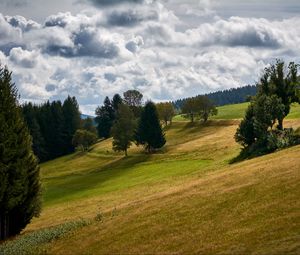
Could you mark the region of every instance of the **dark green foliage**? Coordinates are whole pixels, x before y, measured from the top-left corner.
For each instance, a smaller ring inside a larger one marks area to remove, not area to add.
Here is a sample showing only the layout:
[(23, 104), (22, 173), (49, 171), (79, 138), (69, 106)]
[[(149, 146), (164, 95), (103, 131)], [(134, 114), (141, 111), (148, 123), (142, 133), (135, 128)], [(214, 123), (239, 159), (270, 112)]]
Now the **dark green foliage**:
[(98, 136), (101, 138), (105, 138), (106, 139), (110, 137), (110, 131), (113, 124), (113, 122), (115, 118), (115, 112), (111, 102), (109, 98), (107, 96), (104, 101), (104, 105), (101, 107), (97, 107), (96, 112), (96, 116), (95, 120), (97, 124), (97, 126)]
[(97, 134), (97, 130), (95, 126), (94, 121), (92, 118), (87, 118), (82, 120), (81, 119), (81, 123), (82, 129), (86, 130), (95, 134)]
[(46, 160), (47, 158), (47, 153), (45, 147), (46, 147), (44, 138), (41, 132), (39, 123), (37, 117), (38, 107), (33, 105), (32, 103), (28, 103), (24, 105), (23, 105), (22, 109), (24, 118), (28, 126), (30, 133), (32, 137), (32, 143), (33, 141), (32, 148), (34, 153), (38, 158), (42, 162)]
[(64, 125), (64, 154), (72, 153), (74, 151), (74, 147), (72, 143), (72, 139), (76, 131), (76, 130), (80, 128), (80, 115), (79, 106), (75, 97), (72, 97), (68, 96), (66, 100), (64, 101), (62, 111), (63, 111)]
[(33, 139), (33, 149), (38, 158), (42, 162), (70, 153), (74, 151), (74, 147), (72, 144), (72, 139), (75, 132), (80, 126), (80, 115), (78, 103), (75, 98), (70, 96), (65, 100), (63, 106), (60, 101), (47, 102), (40, 105), (33, 105), (30, 103), (23, 105), (23, 114), (30, 131), (30, 133)]
[(138, 145), (140, 144), (145, 146), (146, 150), (149, 152), (153, 151), (154, 149), (158, 149), (164, 146), (165, 142), (166, 144), (165, 136), (162, 130), (155, 104), (149, 101), (146, 104), (142, 111), (137, 130), (136, 135), (136, 141)]
[(11, 74), (7, 69), (0, 68), (0, 241), (8, 237), (18, 234), (30, 221), (34, 216), (38, 216), (40, 211), (40, 192), (39, 169), (37, 161), (32, 151), (31, 145), (31, 137), (23, 118), (21, 109), (18, 103), (18, 98), (16, 86), (11, 82)]
[(63, 112), (62, 105), (60, 101), (53, 101), (50, 106), (51, 112), (50, 117), (51, 115), (50, 121), (48, 123), (49, 132), (47, 134), (48, 138), (48, 151), (51, 156), (51, 158), (55, 158), (71, 152), (74, 151), (69, 148), (65, 148), (68, 146), (69, 142), (69, 133), (68, 135), (69, 130), (67, 128), (66, 123), (64, 117), (65, 117)]
[(120, 104), (117, 112), (116, 119), (112, 128), (113, 144), (113, 149), (116, 151), (123, 151), (125, 152), (125, 156), (127, 156), (127, 149), (131, 146), (132, 142), (134, 139), (134, 134), (136, 126), (136, 122), (134, 118), (134, 116), (131, 110), (128, 106), (124, 104)]
[[(253, 99), (247, 110), (244, 118), (240, 124), (235, 135), (235, 140), (244, 147), (239, 157), (239, 159), (256, 156), (271, 152), (283, 148), (294, 145), (300, 142), (298, 135), (291, 129), (283, 129), (283, 120), (289, 113), (291, 103), (297, 101), (297, 92), (299, 84), (299, 81), (297, 77), (297, 70), (298, 66), (291, 62), (286, 70), (285, 67), (284, 62), (278, 60), (275, 64), (265, 69), (265, 73), (261, 77), (258, 87), (258, 93)], [(278, 123), (276, 127), (274, 125)]]
[(97, 139), (97, 138), (96, 134), (86, 130), (82, 130), (80, 129), (75, 132), (75, 133), (72, 140), (73, 146), (83, 151), (87, 151), (90, 147), (92, 145), (96, 143)]
[[(255, 95), (257, 92), (257, 86), (255, 85), (248, 85), (243, 87), (237, 88), (233, 88), (228, 90), (218, 91), (203, 95), (206, 96), (217, 106), (221, 106), (224, 105), (242, 103), (248, 101), (250, 97)], [(180, 99), (173, 102), (174, 107), (177, 109), (182, 109), (183, 106), (186, 100), (190, 99), (188, 98), (184, 98), (186, 99)]]
[(256, 136), (255, 138), (254, 125), (254, 113), (253, 104), (250, 104), (247, 110), (244, 118), (241, 122), (239, 126), (235, 135), (235, 138), (236, 142), (240, 143), (243, 147), (246, 147), (251, 145), (255, 142)]
[(115, 94), (112, 100), (112, 106), (116, 114), (118, 110), (120, 103), (121, 105), (123, 101), (120, 95), (119, 94)]
[(277, 62), (269, 67), (265, 69), (265, 72), (262, 77), (258, 86), (258, 95), (265, 95), (269, 96), (276, 95), (281, 101), (284, 106), (284, 113), (282, 116), (278, 116), (278, 129), (283, 129), (283, 119), (288, 115), (290, 111), (290, 107), (291, 103), (296, 102), (300, 102), (297, 96), (297, 89), (299, 85), (299, 81), (297, 75), (298, 65), (293, 62), (289, 63), (287, 68), (282, 60), (277, 60)]

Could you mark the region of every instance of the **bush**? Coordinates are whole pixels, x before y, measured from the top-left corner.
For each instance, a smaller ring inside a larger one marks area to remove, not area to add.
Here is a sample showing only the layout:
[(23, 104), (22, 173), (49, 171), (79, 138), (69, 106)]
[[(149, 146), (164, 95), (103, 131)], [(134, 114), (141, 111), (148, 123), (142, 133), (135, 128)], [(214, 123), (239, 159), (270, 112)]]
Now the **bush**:
[(92, 145), (97, 142), (97, 138), (96, 134), (86, 130), (82, 130), (80, 129), (78, 130), (77, 130), (73, 138), (72, 142), (74, 146), (78, 149), (82, 151), (87, 151), (91, 145)]

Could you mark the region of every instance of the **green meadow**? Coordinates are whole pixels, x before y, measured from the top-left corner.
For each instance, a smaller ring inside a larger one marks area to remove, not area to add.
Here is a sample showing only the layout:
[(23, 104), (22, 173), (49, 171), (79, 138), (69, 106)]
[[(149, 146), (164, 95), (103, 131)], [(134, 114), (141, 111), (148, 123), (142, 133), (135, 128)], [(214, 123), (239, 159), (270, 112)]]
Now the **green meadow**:
[[(192, 124), (180, 116), (176, 116), (171, 126), (165, 128), (167, 143), (163, 150), (150, 155), (144, 152), (143, 148), (134, 146), (129, 150), (127, 159), (122, 154), (113, 152), (110, 139), (98, 142), (89, 152), (78, 152), (40, 165), (43, 189), (43, 210), (40, 217), (34, 219), (17, 239), (6, 242), (12, 246), (11, 253), (22, 240), (31, 240), (23, 251), (26, 254), (255, 254), (300, 254), (300, 205), (299, 201), (300, 189), (300, 145), (264, 156), (234, 164), (229, 164), (230, 159), (238, 155), (240, 148), (235, 142), (233, 136), (247, 106), (246, 103), (219, 107), (219, 114), (205, 124), (198, 122)], [(300, 128), (300, 105), (293, 105), (290, 114), (285, 122), (286, 127)], [(80, 222), (84, 222), (65, 227), (65, 223)], [(47, 238), (50, 233), (56, 233), (53, 238)]]

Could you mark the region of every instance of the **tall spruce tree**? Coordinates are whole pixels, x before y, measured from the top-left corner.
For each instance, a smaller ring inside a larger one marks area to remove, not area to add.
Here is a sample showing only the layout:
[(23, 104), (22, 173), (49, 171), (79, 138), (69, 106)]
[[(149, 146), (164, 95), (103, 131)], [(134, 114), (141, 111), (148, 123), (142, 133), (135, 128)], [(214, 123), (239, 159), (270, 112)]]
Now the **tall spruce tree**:
[(96, 116), (95, 120), (97, 123), (97, 127), (98, 135), (100, 138), (104, 138), (106, 139), (110, 137), (110, 135), (111, 127), (112, 127), (115, 116), (114, 109), (110, 100), (107, 96), (104, 101), (104, 105), (96, 109)]
[(113, 98), (111, 103), (113, 108), (115, 112), (116, 113), (117, 113), (120, 103), (121, 105), (123, 101), (120, 95), (119, 94), (115, 94), (113, 97)]
[(38, 107), (34, 105), (31, 103), (26, 103), (26, 104), (22, 106), (22, 109), (23, 115), (29, 129), (30, 133), (32, 137), (32, 146), (34, 154), (38, 157), (39, 161), (42, 162), (46, 160), (45, 142), (41, 132), (40, 127), (37, 116), (38, 116)]
[(73, 151), (72, 148), (66, 147), (69, 146), (69, 142), (70, 136), (73, 137), (74, 133), (70, 132), (67, 128), (69, 125), (65, 126), (66, 124), (66, 120), (64, 116), (63, 109), (63, 107), (61, 101), (53, 101), (50, 106), (51, 110), (51, 118), (48, 124), (51, 128), (50, 131), (50, 135), (49, 133), (51, 143), (50, 150), (51, 158), (56, 158)]
[(72, 97), (68, 96), (66, 100), (64, 102), (62, 108), (64, 120), (64, 152), (65, 154), (73, 152), (75, 148), (72, 142), (73, 137), (77, 129), (79, 129), (81, 121), (79, 107), (78, 103), (75, 97)]
[(36, 158), (32, 151), (31, 144), (31, 137), (22, 115), (21, 109), (18, 103), (17, 89), (11, 80), (11, 72), (6, 68), (0, 67), (0, 241), (17, 234), (30, 222), (33, 216), (38, 216), (40, 209), (40, 191), (39, 168)]
[(137, 130), (136, 135), (136, 141), (138, 145), (140, 144), (145, 146), (145, 147), (148, 152), (152, 152), (155, 148), (156, 149), (163, 147), (166, 142), (164, 133), (163, 132), (159, 119), (157, 110), (154, 103), (150, 101), (146, 103), (146, 104), (142, 111)]
[(113, 149), (116, 151), (124, 151), (125, 155), (126, 157), (127, 155), (127, 149), (131, 146), (132, 142), (134, 139), (134, 133), (136, 125), (136, 121), (135, 121), (133, 113), (129, 107), (125, 104), (119, 104), (116, 119), (113, 124), (111, 132), (113, 137)]

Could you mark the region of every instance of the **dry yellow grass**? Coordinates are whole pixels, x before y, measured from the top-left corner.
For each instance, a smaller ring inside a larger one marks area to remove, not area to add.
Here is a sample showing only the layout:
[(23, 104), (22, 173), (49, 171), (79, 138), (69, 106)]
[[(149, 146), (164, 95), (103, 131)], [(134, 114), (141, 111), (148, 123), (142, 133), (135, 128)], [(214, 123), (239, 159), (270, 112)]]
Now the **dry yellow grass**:
[(106, 215), (103, 223), (96, 223), (79, 231), (70, 237), (62, 239), (51, 246), (50, 254), (177, 254), (217, 254), (246, 254), (250, 253), (265, 254), (297, 254), (300, 250), (300, 237), (299, 233), (300, 207), (299, 201), (300, 191), (299, 185), (300, 177), (300, 146), (266, 156), (230, 166), (218, 171), (210, 173), (197, 179), (186, 182), (176, 187), (154, 194), (150, 197), (140, 199), (133, 203), (118, 207), (114, 217)]
[[(147, 157), (144, 163), (138, 159), (146, 156), (140, 152), (140, 148), (133, 147), (130, 152), (135, 163), (129, 170), (125, 160), (123, 169), (110, 179), (100, 183), (91, 183), (91, 187), (84, 191), (87, 195), (71, 198), (67, 197), (63, 201), (52, 199), (47, 202), (40, 218), (34, 220), (25, 231), (25, 233), (83, 217), (92, 219), (99, 213), (103, 213), (103, 222), (93, 221), (93, 224), (46, 246), (48, 254), (250, 254), (300, 254), (300, 206), (299, 202), (300, 192), (300, 146), (295, 147), (233, 165), (228, 164), (229, 160), (238, 154), (240, 148), (234, 141), (233, 136), (239, 121), (211, 121), (208, 126), (192, 125), (183, 122), (175, 123), (167, 132), (168, 143), (164, 152)], [(52, 185), (67, 178), (91, 176), (87, 181), (91, 181), (99, 175), (113, 172), (122, 156), (111, 151), (110, 140), (97, 144), (92, 152), (86, 155), (78, 155), (48, 163), (42, 167), (43, 179)], [(167, 171), (166, 166), (170, 163), (175, 170), (177, 164), (176, 175), (159, 175)], [(300, 127), (300, 120), (287, 120), (285, 126)], [(123, 187), (120, 183), (130, 181), (136, 178), (132, 185)], [(71, 169), (76, 169), (76, 174), (72, 173)], [(158, 174), (150, 174), (156, 170)], [(113, 165), (109, 168), (111, 163), (117, 161)]]

